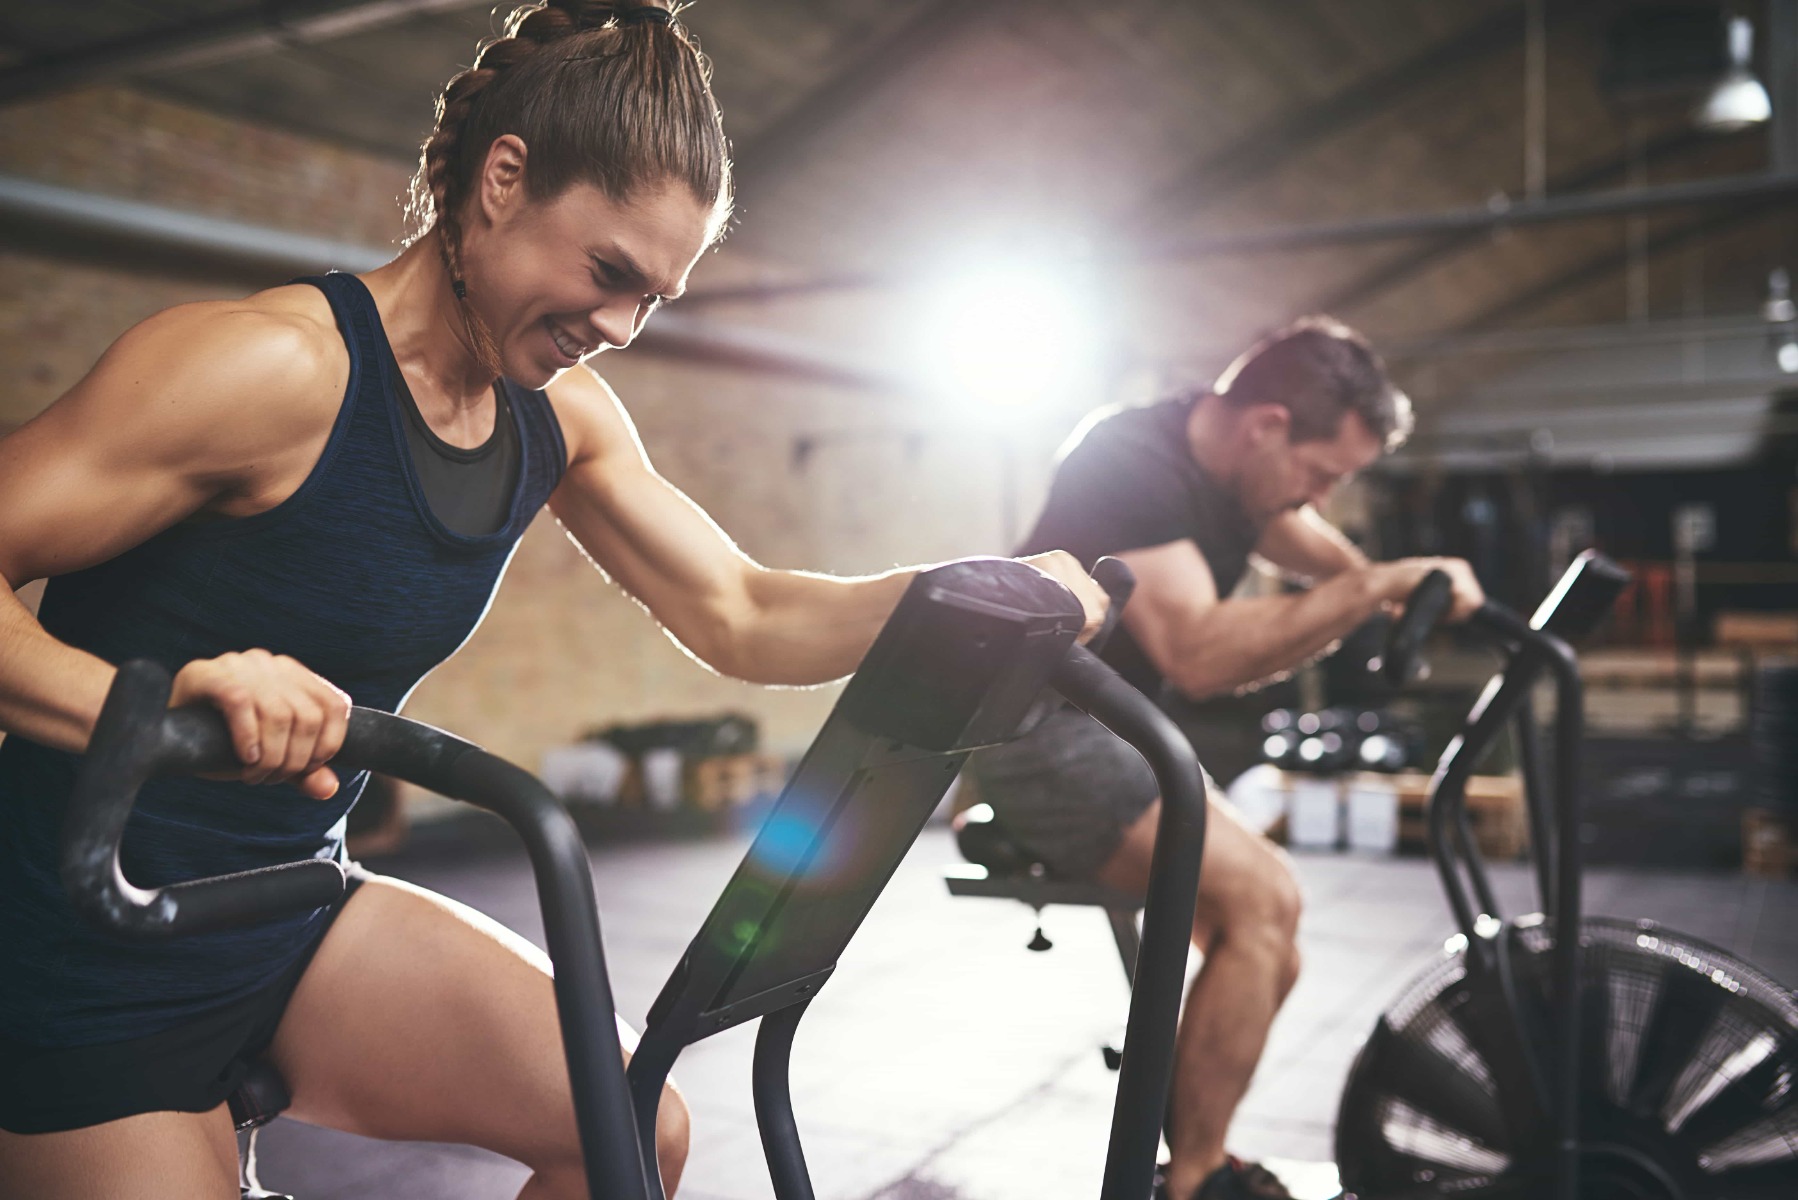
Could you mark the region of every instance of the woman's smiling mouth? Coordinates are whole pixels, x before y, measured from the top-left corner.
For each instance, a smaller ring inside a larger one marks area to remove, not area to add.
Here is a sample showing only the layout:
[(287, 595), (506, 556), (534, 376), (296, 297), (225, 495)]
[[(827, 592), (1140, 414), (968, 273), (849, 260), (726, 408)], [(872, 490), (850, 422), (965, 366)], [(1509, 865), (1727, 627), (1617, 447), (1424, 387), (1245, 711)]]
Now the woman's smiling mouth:
[(558, 352), (572, 364), (577, 362), (592, 352), (596, 347), (580, 341), (546, 317), (544, 323)]

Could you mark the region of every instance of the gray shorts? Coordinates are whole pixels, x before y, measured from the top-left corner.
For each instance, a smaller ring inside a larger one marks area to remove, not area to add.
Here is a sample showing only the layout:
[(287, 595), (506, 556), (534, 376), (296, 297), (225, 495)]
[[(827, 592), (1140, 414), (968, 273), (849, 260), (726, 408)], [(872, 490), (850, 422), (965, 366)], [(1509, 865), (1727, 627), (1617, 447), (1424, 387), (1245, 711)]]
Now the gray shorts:
[(1127, 828), (1159, 797), (1159, 786), (1147, 763), (1137, 751), (1080, 711), (1064, 706), (1022, 739), (974, 754), (968, 768), (982, 801), (989, 803), (1008, 832), (1061, 877), (1077, 880), (1091, 879), (1116, 851)]

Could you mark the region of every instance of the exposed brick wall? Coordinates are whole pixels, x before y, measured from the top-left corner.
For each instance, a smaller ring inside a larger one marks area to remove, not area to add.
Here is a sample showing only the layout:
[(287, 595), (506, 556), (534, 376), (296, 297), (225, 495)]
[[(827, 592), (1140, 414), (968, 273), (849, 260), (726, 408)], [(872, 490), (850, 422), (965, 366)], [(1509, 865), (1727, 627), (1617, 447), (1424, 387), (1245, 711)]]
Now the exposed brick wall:
[(9, 107), (0, 128), (0, 169), (45, 182), (293, 231), (371, 245), (391, 245), (402, 231), (398, 200), (412, 171), (407, 164), (117, 88), (87, 90)]

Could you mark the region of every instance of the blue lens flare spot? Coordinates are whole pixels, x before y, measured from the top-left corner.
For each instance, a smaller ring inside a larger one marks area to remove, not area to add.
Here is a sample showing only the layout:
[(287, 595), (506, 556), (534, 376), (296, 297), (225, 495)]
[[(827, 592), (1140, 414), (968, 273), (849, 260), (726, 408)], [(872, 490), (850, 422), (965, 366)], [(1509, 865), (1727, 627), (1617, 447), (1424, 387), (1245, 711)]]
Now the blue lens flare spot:
[(789, 812), (775, 811), (764, 824), (753, 843), (750, 853), (757, 865), (771, 872), (787, 874), (796, 872), (804, 862), (816, 839), (817, 829), (809, 820)]

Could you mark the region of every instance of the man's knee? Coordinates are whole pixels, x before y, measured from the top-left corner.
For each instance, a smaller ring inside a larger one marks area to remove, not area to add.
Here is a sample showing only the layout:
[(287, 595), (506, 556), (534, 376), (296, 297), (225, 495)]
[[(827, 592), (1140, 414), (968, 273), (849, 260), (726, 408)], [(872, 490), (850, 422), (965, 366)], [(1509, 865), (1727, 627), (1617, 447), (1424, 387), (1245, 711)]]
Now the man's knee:
[(1202, 902), (1195, 923), (1195, 940), (1202, 946), (1219, 936), (1241, 943), (1248, 942), (1278, 950), (1282, 958), (1291, 958), (1290, 970), (1296, 978), (1297, 962), (1296, 938), (1303, 907), (1303, 894), (1284, 854), (1269, 846), (1251, 869), (1235, 872), (1232, 886), (1212, 894), (1209, 904)]
[(1278, 981), (1279, 993), (1282, 998), (1289, 994), (1299, 978), (1302, 966), (1302, 955), (1295, 941), (1286, 947)]
[(1281, 853), (1272, 857), (1277, 869), (1269, 871), (1265, 878), (1266, 895), (1263, 901), (1267, 919), (1285, 941), (1295, 943), (1303, 908), (1303, 894), (1285, 855)]

